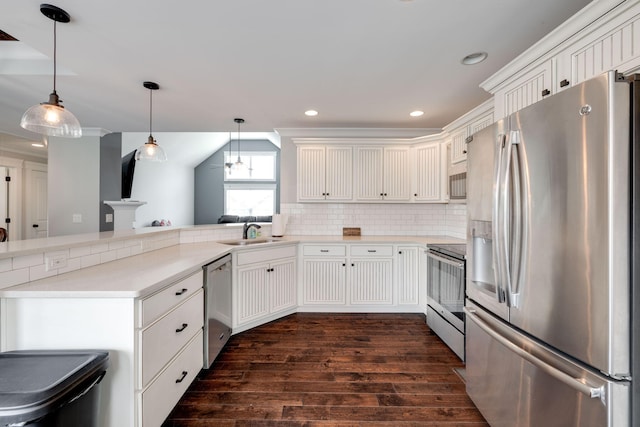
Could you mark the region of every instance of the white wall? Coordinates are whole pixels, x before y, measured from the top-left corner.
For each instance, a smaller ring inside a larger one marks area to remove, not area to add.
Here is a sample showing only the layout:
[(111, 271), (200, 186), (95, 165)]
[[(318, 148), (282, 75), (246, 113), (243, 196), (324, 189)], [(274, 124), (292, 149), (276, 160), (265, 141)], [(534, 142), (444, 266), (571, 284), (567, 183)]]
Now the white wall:
[[(150, 226), (153, 220), (170, 220), (172, 224), (180, 226), (193, 225), (194, 217), (194, 169), (191, 163), (178, 162), (174, 154), (172, 162), (172, 148), (179, 147), (187, 151), (188, 147), (198, 135), (187, 133), (159, 133), (154, 135), (159, 145), (167, 152), (168, 160), (160, 163), (140, 161), (136, 162), (131, 199), (147, 202), (136, 210), (136, 227)], [(131, 132), (122, 134), (122, 153), (125, 154), (139, 147), (147, 141), (149, 133)]]
[[(99, 208), (100, 204), (99, 195), (100, 165), (100, 133), (93, 135), (90, 131), (88, 136), (84, 136), (78, 139), (49, 137), (48, 154), (49, 165), (48, 172), (48, 224), (49, 236), (55, 236), (95, 232), (99, 232)], [(73, 222), (73, 215), (80, 215), (82, 222)]]

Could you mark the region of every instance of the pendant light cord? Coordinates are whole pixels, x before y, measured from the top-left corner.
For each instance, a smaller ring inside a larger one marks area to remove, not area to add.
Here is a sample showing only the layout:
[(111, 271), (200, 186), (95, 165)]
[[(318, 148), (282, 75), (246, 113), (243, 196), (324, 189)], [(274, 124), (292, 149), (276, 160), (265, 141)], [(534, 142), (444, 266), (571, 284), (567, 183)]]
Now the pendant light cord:
[(54, 64), (53, 75), (53, 93), (56, 93), (56, 85), (57, 65), (56, 67), (57, 61), (57, 22), (54, 18), (54, 38), (53, 36), (54, 44), (54, 59), (53, 66)]
[(152, 96), (153, 90), (150, 89), (149, 91), (150, 95), (150, 109), (149, 107), (150, 115), (149, 120), (150, 126), (149, 124), (150, 130), (150, 138), (152, 135)]
[(238, 156), (237, 163), (241, 163), (240, 148), (240, 123), (238, 120)]

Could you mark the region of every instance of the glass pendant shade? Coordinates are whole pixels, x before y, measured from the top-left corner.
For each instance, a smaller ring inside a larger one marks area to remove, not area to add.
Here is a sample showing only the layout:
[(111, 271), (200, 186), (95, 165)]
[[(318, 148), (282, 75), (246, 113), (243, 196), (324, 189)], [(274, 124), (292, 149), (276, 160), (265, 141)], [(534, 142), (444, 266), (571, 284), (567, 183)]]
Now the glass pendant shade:
[(137, 149), (135, 157), (136, 161), (142, 160), (149, 161), (162, 162), (167, 160), (166, 154), (162, 148), (158, 145), (151, 135), (149, 135), (148, 142), (143, 145)]
[(49, 102), (45, 102), (31, 107), (23, 114), (20, 125), (24, 129), (44, 135), (50, 136), (78, 138), (82, 136), (82, 130), (78, 120), (71, 112), (67, 110), (61, 105), (56, 93), (55, 92), (50, 95)]

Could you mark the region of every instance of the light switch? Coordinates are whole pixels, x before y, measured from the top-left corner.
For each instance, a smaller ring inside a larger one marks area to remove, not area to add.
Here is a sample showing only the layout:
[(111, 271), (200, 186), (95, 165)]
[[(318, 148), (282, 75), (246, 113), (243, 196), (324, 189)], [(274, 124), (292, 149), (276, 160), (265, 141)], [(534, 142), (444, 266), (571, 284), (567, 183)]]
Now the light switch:
[(73, 214), (72, 218), (72, 222), (75, 223), (82, 223), (82, 215), (80, 214)]
[(105, 222), (108, 223), (112, 223), (113, 221), (113, 214), (109, 213), (106, 214)]

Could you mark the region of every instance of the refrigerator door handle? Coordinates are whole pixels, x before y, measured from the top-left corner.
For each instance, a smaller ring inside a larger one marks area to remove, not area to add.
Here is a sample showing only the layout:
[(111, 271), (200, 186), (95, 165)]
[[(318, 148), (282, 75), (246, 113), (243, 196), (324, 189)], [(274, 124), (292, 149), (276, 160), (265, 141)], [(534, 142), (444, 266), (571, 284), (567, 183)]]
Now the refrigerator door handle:
[(605, 390), (604, 385), (594, 386), (587, 384), (585, 380), (580, 378), (575, 378), (547, 363), (524, 350), (496, 331), (482, 319), (477, 314), (477, 310), (465, 307), (465, 312), (468, 320), (472, 321), (486, 333), (508, 349), (554, 378), (581, 393), (591, 398), (598, 398), (605, 402)]
[[(527, 199), (522, 195), (527, 189), (523, 186), (520, 141), (520, 132), (513, 129), (510, 133), (508, 152), (508, 161), (506, 169), (504, 192), (506, 201), (509, 194), (513, 195), (509, 202), (505, 202), (505, 218), (509, 218), (505, 223), (505, 234), (511, 232), (511, 238), (504, 238), (505, 246), (510, 244), (511, 252), (506, 263), (509, 280), (507, 281), (508, 303), (511, 307), (519, 307), (520, 301), (520, 284), (522, 283), (523, 263), (527, 256), (525, 243), (526, 239), (525, 232), (528, 219), (525, 215)], [(506, 186), (507, 181), (512, 188)]]
[(501, 182), (502, 174), (503, 154), (506, 141), (506, 134), (499, 134), (496, 140), (496, 145), (494, 153), (494, 173), (492, 223), (492, 234), (493, 268), (495, 279), (497, 299), (500, 304), (506, 302), (505, 293), (503, 285), (503, 268), (504, 258), (502, 258), (503, 252), (501, 246), (501, 234), (498, 226), (500, 219), (499, 211), (501, 204)]

